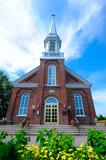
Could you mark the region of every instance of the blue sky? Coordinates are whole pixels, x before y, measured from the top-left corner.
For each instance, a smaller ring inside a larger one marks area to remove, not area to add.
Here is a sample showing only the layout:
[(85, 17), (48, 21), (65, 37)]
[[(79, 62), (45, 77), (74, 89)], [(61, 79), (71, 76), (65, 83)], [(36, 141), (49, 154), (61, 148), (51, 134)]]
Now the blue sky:
[(48, 33), (51, 18), (51, 14), (56, 14), (56, 23), (57, 31), (62, 41), (62, 46), (61, 51), (63, 51), (65, 56), (65, 64), (73, 70), (88, 80), (93, 84), (92, 93), (97, 114), (97, 115), (101, 114), (106, 116), (106, 15), (106, 1), (102, 0), (46, 0), (5, 0), (0, 0), (0, 70), (2, 70), (9, 76), (12, 81), (18, 78), (32, 69), (39, 65), (39, 59), (43, 50), (44, 52), (43, 41)]

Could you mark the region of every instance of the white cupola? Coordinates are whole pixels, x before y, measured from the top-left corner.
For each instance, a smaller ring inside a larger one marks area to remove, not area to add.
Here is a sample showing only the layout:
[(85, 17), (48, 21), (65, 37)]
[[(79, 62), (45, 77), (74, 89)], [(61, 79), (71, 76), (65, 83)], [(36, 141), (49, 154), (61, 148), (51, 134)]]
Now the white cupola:
[(52, 18), (50, 26), (49, 33), (44, 41), (44, 47), (46, 52), (49, 52), (47, 51), (52, 52), (59, 52), (59, 50), (61, 47), (61, 41), (58, 35), (56, 30), (55, 19), (55, 15), (52, 15)]
[(49, 32), (44, 41), (44, 44), (45, 52), (43, 52), (43, 57), (40, 58), (46, 58), (46, 59), (51, 57), (51, 58), (55, 59), (56, 58), (64, 59), (63, 53), (61, 52), (60, 51), (61, 45), (61, 41), (57, 33), (55, 22), (55, 15), (52, 15), (52, 17), (50, 27)]

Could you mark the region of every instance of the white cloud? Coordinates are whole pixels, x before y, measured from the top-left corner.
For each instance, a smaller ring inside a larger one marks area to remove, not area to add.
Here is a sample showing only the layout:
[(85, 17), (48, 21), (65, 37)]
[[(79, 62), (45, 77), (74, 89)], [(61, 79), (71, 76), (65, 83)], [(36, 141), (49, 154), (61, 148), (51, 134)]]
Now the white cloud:
[(32, 7), (31, 1), (27, 0), (18, 0), (12, 1), (14, 0), (9, 0), (5, 1), (1, 0), (0, 3), (0, 68), (7, 71), (11, 76), (12, 77), (16, 78), (17, 76), (17, 71), (22, 70), (27, 71), (35, 67), (39, 64), (39, 60), (41, 51), (43, 51), (43, 43), (42, 41), (44, 37), (45, 32), (45, 28), (41, 26), (40, 18), (39, 20), (37, 14), (34, 15)]
[[(40, 52), (44, 51), (43, 44), (43, 39), (45, 38), (47, 29), (44, 25), (43, 21), (48, 21), (40, 18), (40, 14), (38, 14), (38, 10), (37, 6), (39, 5), (39, 1), (35, 1), (33, 9), (32, 0), (6, 0), (6, 3), (4, 0), (0, 0), (0, 69), (5, 70), (13, 77), (16, 78), (18, 70), (23, 70), (26, 72), (35, 67), (39, 64), (39, 59), (41, 55)], [(65, 13), (61, 13), (63, 14), (62, 24), (60, 24), (60, 39), (62, 36), (63, 43), (62, 47), (62, 51), (64, 51), (66, 60), (67, 58), (74, 59), (80, 57), (83, 52), (88, 43), (89, 43), (94, 39), (99, 36), (102, 30), (101, 26), (102, 22), (102, 10), (104, 3), (100, 3), (100, 0), (97, 1), (95, 0), (93, 2), (88, 0), (84, 1), (80, 0), (67, 0), (69, 4)]]
[[(62, 49), (65, 53), (66, 58), (74, 59), (80, 57), (82, 54), (84, 50), (90, 42), (91, 42), (96, 38), (100, 36), (102, 31), (103, 19), (102, 10), (104, 6), (104, 3), (100, 3), (100, 1), (98, 0), (99, 1), (93, 0), (95, 1), (91, 1), (85, 0), (87, 1), (78, 0), (80, 1), (74, 0), (68, 0), (69, 6), (70, 4), (69, 11), (66, 13), (65, 18), (65, 22), (63, 21), (62, 29), (63, 39), (63, 44)], [(76, 15), (74, 14), (77, 14), (76, 18), (72, 18)], [(71, 10), (72, 8), (72, 12)], [(67, 26), (66, 24), (67, 22)]]

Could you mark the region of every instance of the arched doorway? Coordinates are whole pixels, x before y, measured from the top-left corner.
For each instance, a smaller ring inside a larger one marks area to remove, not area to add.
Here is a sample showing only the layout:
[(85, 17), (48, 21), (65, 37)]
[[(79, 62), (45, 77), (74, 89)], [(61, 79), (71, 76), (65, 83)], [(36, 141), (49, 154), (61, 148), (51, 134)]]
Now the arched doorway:
[(46, 99), (45, 102), (45, 106), (44, 119), (44, 123), (47, 124), (58, 124), (58, 100), (57, 99), (53, 97), (50, 97)]

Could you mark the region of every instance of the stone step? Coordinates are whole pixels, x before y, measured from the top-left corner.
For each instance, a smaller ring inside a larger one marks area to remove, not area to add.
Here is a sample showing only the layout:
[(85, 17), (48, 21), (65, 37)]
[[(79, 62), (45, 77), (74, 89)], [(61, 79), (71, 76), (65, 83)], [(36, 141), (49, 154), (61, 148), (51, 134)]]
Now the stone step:
[[(98, 130), (103, 130), (106, 134), (106, 127), (104, 126), (92, 126), (84, 125), (80, 125), (79, 128), (70, 126), (71, 125), (31, 125), (29, 126), (24, 128), (26, 132), (30, 135), (37, 135), (40, 129), (43, 128), (50, 129), (55, 128), (57, 131), (67, 133), (74, 135), (80, 135), (84, 136), (82, 135), (87, 135), (87, 130), (90, 128), (96, 128)], [(12, 134), (17, 130), (21, 128), (21, 126), (15, 125), (0, 125), (0, 132), (4, 130), (6, 130), (8, 133), (9, 134), (11, 135)]]

